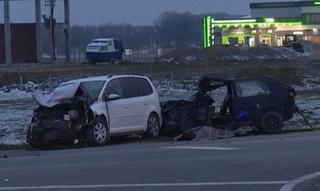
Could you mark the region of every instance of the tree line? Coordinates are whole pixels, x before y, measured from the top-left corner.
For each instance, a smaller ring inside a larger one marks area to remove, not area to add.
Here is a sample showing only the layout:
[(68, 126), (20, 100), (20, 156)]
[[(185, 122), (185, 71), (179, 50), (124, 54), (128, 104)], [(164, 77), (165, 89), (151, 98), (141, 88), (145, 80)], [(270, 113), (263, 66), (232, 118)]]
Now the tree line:
[[(213, 13), (198, 15), (187, 12), (183, 13), (173, 12), (164, 12), (150, 25), (141, 26), (128, 24), (112, 24), (112, 23), (96, 26), (82, 26), (76, 25), (71, 27), (70, 31), (71, 41), (71, 50), (85, 50), (86, 45), (93, 39), (96, 38), (110, 37), (117, 38), (122, 40), (125, 48), (130, 48), (134, 49), (153, 46), (164, 48), (177, 47), (183, 47), (196, 45), (200, 45), (202, 41), (202, 18), (205, 16), (210, 15), (216, 18), (225, 18), (231, 16), (224, 13)], [(63, 37), (63, 30), (58, 28), (56, 33), (57, 37), (57, 48), (59, 52), (63, 53), (64, 46)], [(45, 50), (49, 50), (48, 44), (49, 40), (48, 35), (44, 35), (43, 45), (47, 46), (42, 48)]]

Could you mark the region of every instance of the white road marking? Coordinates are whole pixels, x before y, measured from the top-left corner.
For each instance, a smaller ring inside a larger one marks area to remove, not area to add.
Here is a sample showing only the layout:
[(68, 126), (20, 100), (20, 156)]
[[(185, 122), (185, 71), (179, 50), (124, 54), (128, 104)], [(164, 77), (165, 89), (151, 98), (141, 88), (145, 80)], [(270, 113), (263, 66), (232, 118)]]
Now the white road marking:
[(163, 148), (170, 149), (182, 149), (197, 150), (222, 150), (220, 151), (227, 150), (236, 150), (240, 148), (223, 147), (216, 147), (200, 146), (172, 146), (170, 147), (165, 147)]
[(279, 190), (281, 191), (290, 191), (294, 190), (295, 187), (299, 184), (317, 177), (320, 176), (320, 172), (316, 172), (316, 173), (309, 174), (301, 177), (295, 180), (291, 181), (285, 185)]
[(40, 190), (45, 189), (49, 190), (62, 189), (84, 189), (105, 188), (133, 188), (154, 187), (189, 187), (210, 186), (218, 186), (239, 185), (280, 185), (288, 183), (288, 181), (242, 181), (244, 182), (238, 181), (234, 181), (236, 182), (210, 182), (188, 183), (156, 183), (134, 184), (108, 184), (86, 185), (59, 185), (37, 186), (27, 186), (5, 187), (0, 187), (0, 190)]

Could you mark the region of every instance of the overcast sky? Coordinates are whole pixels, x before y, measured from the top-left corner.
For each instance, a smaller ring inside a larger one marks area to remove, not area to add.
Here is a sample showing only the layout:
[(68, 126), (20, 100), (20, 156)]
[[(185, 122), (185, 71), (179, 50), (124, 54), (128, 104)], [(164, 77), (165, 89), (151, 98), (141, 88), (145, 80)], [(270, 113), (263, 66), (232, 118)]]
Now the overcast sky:
[[(157, 18), (160, 13), (167, 11), (174, 11), (183, 12), (188, 11), (197, 14), (216, 12), (225, 12), (231, 14), (250, 15), (249, 4), (251, 2), (271, 2), (276, 0), (70, 0), (71, 12), (71, 24), (84, 25), (96, 25), (110, 23), (128, 23), (137, 25), (144, 24), (151, 24)], [(11, 2), (11, 19), (15, 22), (34, 22), (34, 5), (33, 0), (27, 0), (25, 1), (15, 1)], [(56, 13), (55, 15), (59, 21), (63, 21), (63, 1), (57, 0)], [(0, 0), (0, 22), (3, 23), (3, 4)], [(47, 8), (43, 7), (42, 10), (42, 14), (47, 14)], [(279, 1), (289, 1), (287, 0), (277, 0)]]

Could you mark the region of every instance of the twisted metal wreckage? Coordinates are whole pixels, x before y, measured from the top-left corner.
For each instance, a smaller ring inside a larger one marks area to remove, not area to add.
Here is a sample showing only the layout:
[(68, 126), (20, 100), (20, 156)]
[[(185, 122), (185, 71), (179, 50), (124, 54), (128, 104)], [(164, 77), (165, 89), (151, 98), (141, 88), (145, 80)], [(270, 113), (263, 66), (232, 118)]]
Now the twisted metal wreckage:
[[(228, 80), (205, 77), (199, 81), (198, 90), (191, 101), (187, 100), (172, 100), (161, 103), (163, 122), (163, 126), (161, 130), (161, 135), (166, 136), (175, 136), (180, 135), (180, 139), (192, 139), (196, 136), (195, 132), (199, 131), (200, 127), (212, 127), (216, 129), (221, 129), (236, 130), (244, 126), (253, 126), (265, 133), (277, 133), (281, 131), (285, 121), (290, 120), (298, 109), (295, 103), (296, 92), (293, 88), (270, 78), (257, 78), (238, 80)], [(94, 115), (91, 106), (94, 102), (94, 99), (86, 87), (82, 86), (81, 83), (74, 83), (61, 85), (48, 95), (40, 92), (35, 92), (33, 96), (39, 106), (34, 112), (31, 124), (27, 136), (27, 140), (30, 145), (36, 147), (47, 147), (61, 145), (72, 145), (88, 141), (86, 135), (94, 119)], [(218, 112), (215, 111), (215, 101), (212, 97), (211, 92), (223, 86), (226, 87), (227, 92)]]

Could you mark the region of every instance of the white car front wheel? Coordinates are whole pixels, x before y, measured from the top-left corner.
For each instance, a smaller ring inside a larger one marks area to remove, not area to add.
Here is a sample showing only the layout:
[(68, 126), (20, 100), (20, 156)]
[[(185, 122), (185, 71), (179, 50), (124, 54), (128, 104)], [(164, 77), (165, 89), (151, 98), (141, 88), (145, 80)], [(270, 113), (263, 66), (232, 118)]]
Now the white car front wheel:
[(96, 146), (101, 146), (106, 144), (109, 139), (109, 132), (105, 119), (101, 117), (97, 117), (99, 118), (96, 118), (94, 123), (93, 123), (91, 127), (90, 126), (87, 133), (87, 137), (89, 145)]

